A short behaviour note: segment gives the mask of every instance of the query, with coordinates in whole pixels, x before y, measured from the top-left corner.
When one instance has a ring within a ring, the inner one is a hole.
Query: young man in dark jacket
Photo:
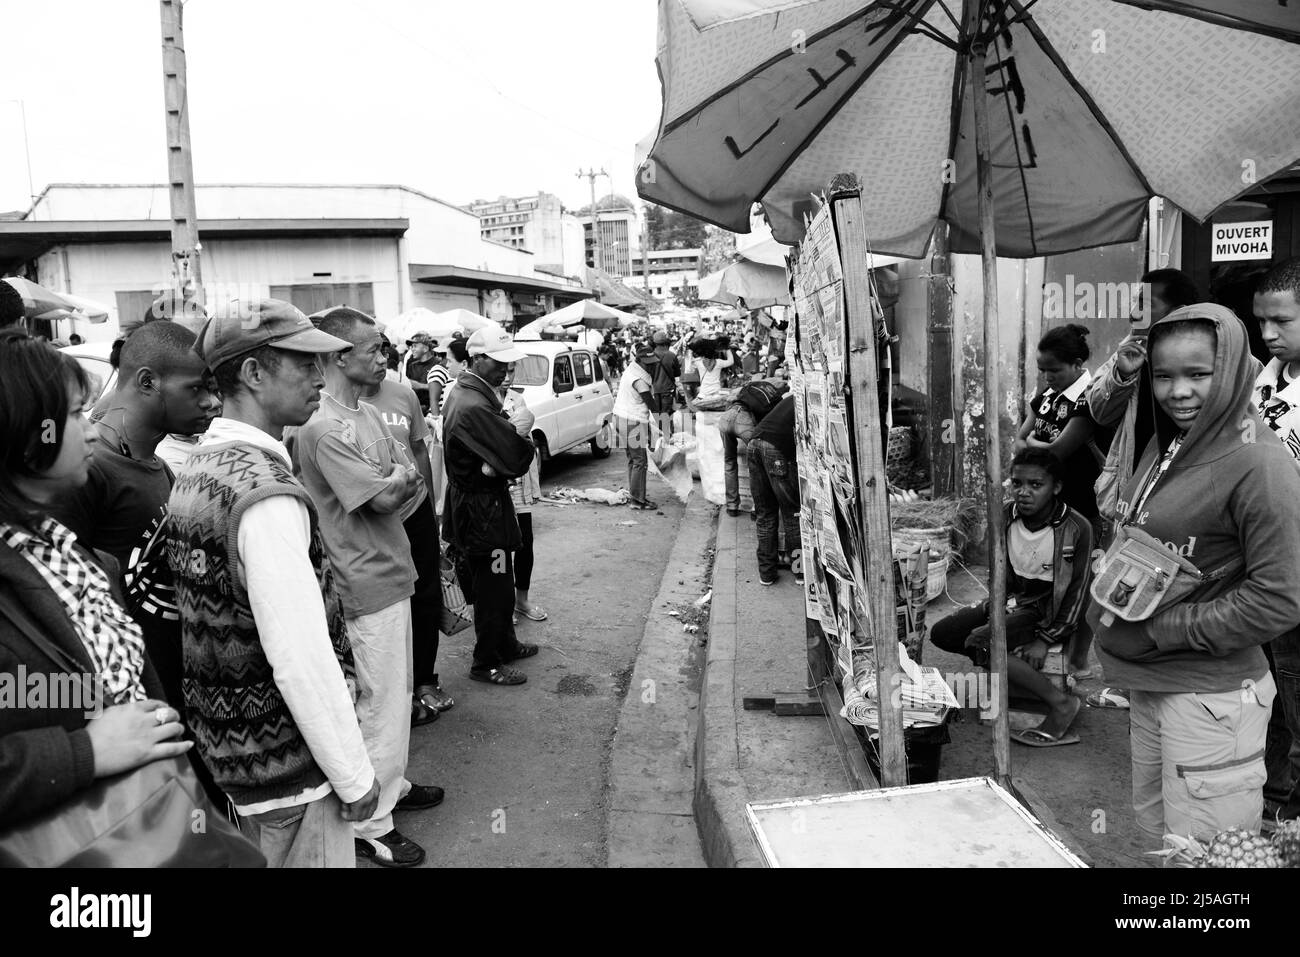
[[[496,390],[505,382],[513,364],[526,356],[499,325],[492,324],[474,333],[467,344],[471,365],[459,378],[444,407],[444,457],[448,478],[448,495],[444,518],[444,537],[466,557],[472,578],[476,640],[470,678],[495,685],[520,685],[528,679],[521,671],[506,666],[511,662],[538,654],[538,645],[518,642],[512,621],[515,598],[512,554],[523,543],[509,490],[509,480],[526,474],[533,460],[534,445],[520,436],[504,412]]]

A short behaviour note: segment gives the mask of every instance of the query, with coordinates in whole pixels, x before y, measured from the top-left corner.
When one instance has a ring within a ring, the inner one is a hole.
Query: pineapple
[[[1204,856],[1195,863],[1198,868],[1277,868],[1285,866],[1278,849],[1271,840],[1253,832],[1243,831],[1234,827],[1216,835],[1209,845]]]
[[[1282,867],[1300,867],[1300,819],[1280,822],[1273,834],[1273,844],[1282,860]]]

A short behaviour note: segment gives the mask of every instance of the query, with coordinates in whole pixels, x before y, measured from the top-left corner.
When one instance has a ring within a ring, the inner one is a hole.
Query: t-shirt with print
[[[50,506],[51,515],[76,534],[82,545],[109,553],[118,562],[127,611],[141,628],[149,656],[171,705],[184,706],[180,696],[181,632],[171,573],[163,550],[164,537],[160,532],[173,482],[172,472],[158,455],[147,462],[134,460],[109,444],[101,442],[95,446],[86,484],[76,491],[60,498]]]
[[[404,384],[386,381],[381,384],[379,392],[365,401],[372,405],[379,411],[381,418],[396,442],[412,461],[416,458],[412,446],[413,440],[425,443],[426,455],[429,430],[414,391]],[[408,517],[424,500],[429,492],[426,488],[414,502],[403,510],[404,517]]]
[[[633,362],[621,378],[613,410],[615,415],[635,422],[648,423],[650,419],[650,411],[639,393],[649,392],[652,386],[651,375],[639,363]],[[636,387],[639,382],[642,388]]]
[[[1062,393],[1048,387],[1033,397],[1030,406],[1035,419],[1030,435],[1041,442],[1052,442],[1058,439],[1072,420],[1079,417],[1092,421],[1085,394],[1091,378],[1086,372]],[[1061,498],[1070,506],[1090,520],[1096,519],[1099,513],[1094,486],[1103,466],[1086,441],[1064,461],[1065,471]]]
[[[386,477],[395,465],[409,462],[375,407],[364,401],[352,410],[324,393],[321,405],[306,424],[287,437],[296,471],[318,509],[324,544],[336,576],[346,617],[353,618],[374,613],[411,597],[414,592],[415,571],[401,513],[380,514],[366,505],[387,487]]]

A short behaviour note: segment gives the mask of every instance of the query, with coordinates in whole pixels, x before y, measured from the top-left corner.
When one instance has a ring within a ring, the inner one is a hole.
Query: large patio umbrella
[[[996,256],[1031,257],[1135,240],[1141,233],[1150,196],[1161,195],[1197,220],[1300,158],[1300,6],[1255,0],[660,0],[658,65],[664,97],[658,138],[638,174],[640,196],[739,232],[748,230],[751,203],[761,200],[776,239],[795,243],[818,194],[836,174],[851,173],[864,185],[866,226],[873,251],[919,258],[939,222],[947,223],[951,251],[981,254],[984,266],[985,394],[990,546],[991,671],[1002,678],[994,750],[999,778],[1010,776],[1005,670],[1005,548],[999,508],[1001,492]]]
[[[108,309],[100,304],[78,296],[55,292],[28,279],[17,277],[5,277],[6,281],[22,296],[27,320],[45,320],[78,319],[98,324],[108,321]]]

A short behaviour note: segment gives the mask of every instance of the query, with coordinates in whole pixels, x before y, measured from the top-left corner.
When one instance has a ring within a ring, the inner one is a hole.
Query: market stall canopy
[[[451,335],[460,328],[453,319],[441,317],[433,311],[423,307],[417,307],[400,314],[384,326],[384,333],[391,342],[406,342],[418,333],[424,333],[434,338],[438,338]]]
[[[593,329],[622,328],[640,320],[640,317],[591,300],[581,300],[538,319],[546,325],[575,326],[583,326]]]
[[[776,266],[741,259],[699,280],[698,297],[703,301],[736,305],[741,298],[749,308],[759,308],[774,305],[789,305],[791,301],[788,290],[788,276],[784,265]]]
[[[592,267],[585,267],[584,284],[595,290],[600,302],[611,307],[626,309],[643,307],[650,311],[658,311],[661,307],[653,296],[626,284],[605,271]]]
[[[637,177],[641,197],[741,233],[748,230],[751,203],[761,200],[777,240],[796,242],[817,195],[835,174],[852,172],[862,181],[872,251],[920,258],[937,222],[947,221],[952,252],[980,252],[973,100],[966,78],[970,39],[961,35],[979,0],[806,0],[661,0],[658,64],[664,90],[659,134]],[[1136,240],[1144,224],[1149,196],[1161,195],[1198,220],[1300,158],[1300,112],[1300,7],[1261,0],[1178,2],[1162,0],[982,0],[981,37],[986,44],[997,254],[1030,257]]]
[[[20,295],[24,304],[25,317],[29,320],[47,320],[78,319],[96,324],[106,322],[108,317],[107,307],[87,299],[69,294],[55,292],[27,279],[18,277],[6,277],[4,281],[8,282]]]

